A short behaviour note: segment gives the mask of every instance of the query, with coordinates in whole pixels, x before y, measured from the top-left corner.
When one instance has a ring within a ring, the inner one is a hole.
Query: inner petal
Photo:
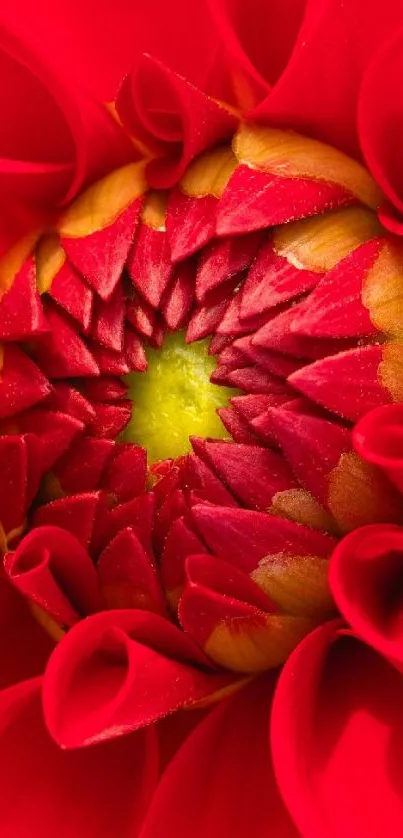
[[[147,349],[148,368],[146,373],[132,372],[125,378],[133,404],[132,417],[123,434],[124,441],[139,443],[147,448],[149,463],[163,459],[179,457],[191,449],[189,437],[193,435],[205,437],[224,438],[227,433],[215,410],[227,405],[229,398],[235,394],[234,389],[210,383],[210,376],[216,365],[215,359],[208,354],[209,339],[186,344],[184,331],[166,335],[162,349]]]

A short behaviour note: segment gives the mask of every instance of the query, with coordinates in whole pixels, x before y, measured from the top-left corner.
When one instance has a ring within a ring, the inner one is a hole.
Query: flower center
[[[228,436],[215,410],[226,405],[229,397],[235,394],[234,389],[216,385],[210,382],[210,376],[216,365],[215,359],[208,354],[209,340],[202,340],[187,345],[183,332],[166,335],[162,349],[147,349],[148,368],[146,373],[132,372],[125,378],[133,404],[132,418],[124,431],[124,441],[139,443],[147,448],[149,462],[178,457],[191,449],[189,437],[193,435],[197,436],[221,438]]]

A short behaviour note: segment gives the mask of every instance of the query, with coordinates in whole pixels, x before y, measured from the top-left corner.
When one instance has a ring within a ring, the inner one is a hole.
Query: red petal
[[[4,799],[0,815],[0,829],[4,834],[25,835],[28,827],[31,838],[50,838],[63,831],[65,838],[108,838],[113,834],[137,834],[157,781],[158,773],[158,761],[154,731],[150,729],[100,746],[67,753],[59,748],[51,739],[44,723],[40,697],[40,680],[36,679],[19,685],[1,693],[1,723],[0,740],[4,761],[1,777]]]
[[[126,402],[117,404],[102,404],[98,403],[94,405],[94,413],[95,415],[89,428],[89,433],[97,438],[102,438],[115,439],[124,429],[130,420],[132,413],[132,403],[129,399],[124,401]]]
[[[255,446],[215,441],[206,441],[205,446],[206,456],[220,477],[238,499],[247,507],[265,510],[270,506],[274,493],[294,487],[296,483],[291,471],[281,456],[271,451]]]
[[[237,119],[221,105],[210,98],[160,61],[144,54],[137,62],[132,72],[124,81],[117,98],[117,109],[123,122],[135,137],[162,156],[161,160],[154,160],[148,165],[147,176],[151,185],[160,188],[166,188],[177,183],[193,158],[226,137],[230,137],[236,129]]]
[[[0,471],[1,475],[0,488],[0,519],[3,530],[6,535],[12,530],[22,525],[26,514],[28,502],[27,495],[28,470],[29,466],[29,449],[25,438],[21,435],[0,436]]]
[[[147,470],[147,453],[145,448],[132,444],[118,444],[115,449],[115,455],[108,463],[102,477],[102,488],[116,497],[119,503],[125,502],[140,494],[145,489]]]
[[[86,279],[103,300],[109,299],[119,281],[124,266],[133,240],[141,209],[141,199],[137,199],[115,219],[112,224],[89,235],[78,238],[62,236],[61,241],[69,258],[77,269]]]
[[[205,549],[203,543],[188,525],[184,518],[178,518],[173,524],[167,535],[164,545],[161,560],[161,576],[164,587],[168,595],[170,601],[175,608],[186,579],[185,568],[185,563],[188,556],[194,553],[202,553]]]
[[[397,488],[403,491],[403,407],[400,403],[376,408],[362,418],[356,426],[353,437],[355,448],[364,459],[383,469]]]
[[[279,4],[268,4],[263,0],[254,0],[253,5],[248,11],[241,0],[210,0],[209,4],[212,15],[220,33],[226,60],[229,65],[238,103],[243,110],[249,110],[269,93],[270,89],[278,80],[285,69],[302,21],[305,3],[293,0]]]
[[[270,416],[276,438],[284,454],[301,484],[307,488],[322,503],[326,503],[328,487],[328,474],[338,463],[342,454],[350,450],[352,446],[351,433],[348,429],[335,424],[329,421],[306,415],[298,415],[293,411],[285,410],[281,408],[270,408]]]
[[[113,738],[138,729],[181,708],[192,704],[228,684],[228,677],[202,671],[191,664],[203,662],[204,658],[190,638],[166,620],[151,613],[133,610],[121,610],[102,613],[79,623],[63,639],[56,649],[47,667],[44,686],[44,708],[47,725],[56,741],[66,747],[73,747]]]
[[[0,418],[8,417],[20,412],[43,400],[51,391],[49,382],[33,361],[24,354],[17,346],[5,345],[2,350],[3,356],[0,360],[1,368],[0,393]]]
[[[306,7],[306,13],[289,63],[279,83],[255,111],[254,116],[281,126],[288,125],[309,135],[328,142],[357,158],[360,154],[356,119],[357,101],[363,76],[377,49],[387,35],[396,31],[402,20],[399,0],[387,0],[380,16],[379,9],[362,0],[356,0],[341,9],[330,0],[310,0]],[[380,78],[379,90],[385,91],[385,87]],[[375,114],[377,100],[371,99]],[[356,31],[361,32],[358,44]],[[380,124],[384,124],[381,111]],[[354,53],[354,63],[350,59]]]
[[[312,289],[322,277],[320,273],[295,267],[284,257],[277,254],[273,247],[273,243],[269,240],[260,250],[257,257],[250,270],[242,291],[242,298],[241,313],[242,317],[251,317],[273,307],[291,300]]]
[[[287,520],[261,512],[239,509],[230,509],[206,504],[194,506],[191,513],[197,529],[211,550],[221,558],[249,573],[255,569],[260,559],[271,554],[286,552],[295,555],[309,555],[328,556],[334,545],[334,539]]]
[[[306,638],[290,657],[281,675],[274,700],[271,735],[275,769],[281,792],[301,834],[321,838],[325,835],[353,835],[357,838],[377,838],[382,834],[398,838],[403,828],[402,796],[403,780],[397,745],[402,736],[402,718],[403,682],[399,673],[369,648],[348,636],[338,623],[328,623]]]
[[[53,391],[48,402],[52,408],[62,413],[67,414],[77,419],[85,425],[89,424],[95,415],[94,409],[88,400],[77,390],[63,382],[55,382],[53,385]],[[86,393],[88,390],[88,383],[86,383]]]
[[[384,41],[367,68],[360,91],[358,114],[358,128],[361,145],[366,161],[373,175],[384,193],[400,213],[403,209],[403,173],[395,141],[403,126],[401,118],[400,102],[401,94],[398,80],[402,70],[402,47],[403,31],[401,27],[396,33],[391,27],[392,36]],[[399,19],[400,26],[402,22],[400,14]],[[378,38],[377,44],[382,44]]]
[[[59,461],[54,470],[64,492],[71,493],[92,491],[98,488],[103,472],[114,449],[114,444],[111,440],[84,438],[78,440]]]
[[[228,184],[219,203],[217,215],[217,232],[221,237],[258,230],[268,227],[311,216],[319,212],[349,205],[353,200],[352,196],[340,186],[306,178],[287,178],[254,169],[242,164],[237,167]]]
[[[73,534],[88,551],[92,538],[94,527],[101,510],[104,511],[100,492],[91,493],[85,493],[55,500],[37,509],[34,515],[33,522],[35,527],[51,526],[63,528]]]
[[[128,270],[134,285],[148,303],[156,309],[159,305],[163,295],[167,288],[172,274],[172,266],[166,232],[152,227],[142,222],[128,262]]]
[[[354,422],[370,410],[391,400],[391,396],[379,380],[379,369],[382,362],[382,346],[367,346],[334,355],[304,367],[290,376],[288,380],[290,384],[309,398],[341,416]],[[343,387],[337,385],[342,381]]]
[[[167,215],[166,222],[168,238],[171,250],[171,257],[173,262],[177,262],[187,258],[206,245],[215,235],[215,216],[218,200],[214,195],[195,197],[185,194],[178,188],[174,187],[171,191],[167,207]]]
[[[381,240],[375,239],[364,244],[339,262],[316,287],[305,302],[299,306],[292,323],[292,331],[313,337],[330,337],[337,338],[369,336],[378,332],[371,320],[369,312],[362,301],[362,291],[367,275],[373,266],[380,252]]]
[[[206,457],[205,451],[206,441],[193,437],[191,443],[196,455],[189,455],[188,460],[188,485],[195,490],[199,498],[204,499],[210,502],[228,506],[236,506],[237,504],[232,494],[204,461]]]
[[[50,637],[40,625],[31,612],[26,601],[10,583],[2,570],[0,580],[0,682],[1,690],[10,685],[42,673],[54,645]]]
[[[34,337],[38,334],[47,331],[47,324],[43,312],[36,284],[35,265],[31,256],[23,265],[13,280],[11,287],[5,290],[0,299],[0,340],[26,340]]]
[[[97,549],[103,549],[112,538],[123,528],[128,527],[132,527],[135,531],[144,547],[147,551],[151,551],[151,541],[154,523],[155,501],[155,497],[153,493],[147,492],[124,504],[120,504],[114,509],[108,512],[100,522],[100,531],[97,536],[97,540],[96,545]]]
[[[273,771],[266,732],[274,679],[270,676],[255,680],[236,695],[215,708],[187,739],[168,767],[158,788],[141,833],[141,838],[187,838],[191,835],[195,838],[222,838],[226,836],[242,838],[249,834],[257,838],[265,838],[269,835],[284,838],[297,838],[297,832],[292,825],[278,791]],[[184,776],[188,781],[185,800],[183,782]]]
[[[224,426],[234,441],[234,442],[252,446],[256,446],[258,443],[258,438],[252,431],[247,424],[236,410],[232,408],[222,408],[217,410],[217,412]]]
[[[403,538],[403,528],[381,525],[363,527],[348,535],[338,544],[333,554],[330,565],[330,584],[336,603],[344,617],[358,636],[402,669],[403,665],[403,615],[401,603],[396,595],[402,572],[400,558],[402,554]]]
[[[192,305],[195,285],[195,270],[192,262],[186,261],[179,265],[175,271],[171,286],[168,289],[162,305],[163,316],[168,327],[171,331],[175,331],[184,327],[190,310]]]
[[[236,238],[232,237],[212,243],[209,247],[204,249],[199,262],[196,279],[196,297],[199,302],[203,301],[207,293],[233,276],[248,268],[256,254],[261,238],[258,233],[252,233]]]
[[[52,303],[48,301],[46,308],[46,315],[49,323],[50,333],[35,350],[35,357],[44,371],[52,378],[64,378],[93,375],[99,374],[99,368],[93,357],[78,334],[76,324],[70,319]]]
[[[83,424],[73,416],[38,408],[34,408],[18,417],[18,429],[26,434],[33,433],[37,438],[37,442],[40,455],[40,464],[42,473],[46,473],[69,447],[83,429]]]
[[[113,351],[120,352],[123,346],[123,329],[125,313],[125,306],[122,287],[120,283],[107,301],[96,299],[93,313],[90,333],[92,338]]]
[[[53,299],[69,314],[76,320],[84,330],[88,328],[91,319],[93,299],[93,294],[91,290],[84,280],[66,260],[66,261],[54,278],[48,292]]]
[[[71,626],[82,616],[92,613],[101,607],[100,592],[95,568],[88,554],[77,538],[67,531],[58,527],[47,526],[34,529],[22,539],[15,551],[6,554],[4,565],[10,580],[21,593],[51,616],[61,626]]]
[[[46,204],[54,207],[56,202],[71,199],[87,179],[94,179],[107,169],[126,162],[133,151],[122,130],[102,105],[90,98],[80,86],[72,87],[67,84],[65,66],[48,64],[41,60],[45,40],[42,32],[38,40],[38,30],[34,24],[37,37],[33,39],[29,33],[24,45],[3,28],[1,38],[1,74],[5,81],[2,85],[1,104],[3,112],[12,115],[7,121],[2,134],[0,183],[19,200],[34,200],[41,205]],[[23,29],[28,10],[24,7],[17,14],[21,19],[16,28]],[[36,41],[38,48],[38,56],[25,45]]]
[[[156,569],[151,563],[150,558],[132,529],[125,528],[111,541],[102,553],[97,564],[97,568],[107,608],[135,608],[158,613],[164,615],[165,607]]]

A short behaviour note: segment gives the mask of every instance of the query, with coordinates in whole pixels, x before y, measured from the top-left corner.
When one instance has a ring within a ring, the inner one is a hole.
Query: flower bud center
[[[142,445],[147,448],[149,464],[165,458],[176,458],[190,450],[189,436],[222,438],[228,435],[215,410],[226,405],[230,396],[236,395],[236,390],[210,383],[210,376],[216,365],[215,359],[208,354],[209,340],[203,340],[186,345],[184,332],[167,335],[161,349],[147,349],[148,370],[144,373],[132,372],[125,378],[133,404],[132,417],[124,432],[124,440]]]

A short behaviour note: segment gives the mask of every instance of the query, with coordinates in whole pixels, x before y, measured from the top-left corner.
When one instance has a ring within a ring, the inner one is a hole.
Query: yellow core
[[[210,383],[210,376],[216,366],[216,360],[208,354],[209,339],[186,345],[184,333],[174,333],[166,336],[161,350],[149,349],[147,353],[148,368],[146,373],[134,372],[125,377],[133,405],[132,417],[123,434],[123,440],[143,445],[147,448],[149,464],[166,458],[175,458],[191,450],[189,436],[224,438],[228,435],[215,409],[228,405],[228,399],[237,393],[233,389]]]

